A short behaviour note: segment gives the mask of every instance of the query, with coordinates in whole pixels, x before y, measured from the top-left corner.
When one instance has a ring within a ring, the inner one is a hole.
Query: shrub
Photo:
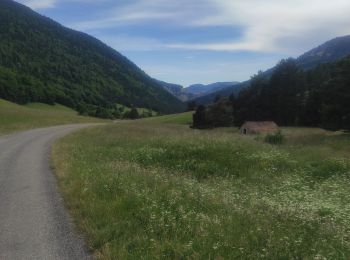
[[[205,128],[228,127],[233,125],[233,108],[231,102],[227,98],[223,98],[218,100],[213,104],[207,107],[203,106],[198,106],[196,112],[193,116],[193,128],[197,128],[201,129]]]
[[[283,132],[279,131],[274,134],[270,134],[266,135],[266,136],[264,140],[267,143],[275,145],[279,145],[283,143],[285,140],[285,136],[281,133]]]
[[[136,108],[134,107],[129,111],[124,113],[124,118],[129,119],[139,119],[140,117],[140,116]]]

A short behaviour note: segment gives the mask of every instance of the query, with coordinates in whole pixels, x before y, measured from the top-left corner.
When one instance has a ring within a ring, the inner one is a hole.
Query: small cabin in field
[[[275,133],[279,130],[278,126],[275,122],[269,121],[246,121],[242,126],[240,130],[240,133],[245,135],[250,134],[264,134]]]

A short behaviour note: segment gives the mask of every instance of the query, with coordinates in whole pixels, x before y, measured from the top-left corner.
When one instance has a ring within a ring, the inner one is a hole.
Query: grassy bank
[[[180,114],[176,114],[161,116],[144,119],[146,120],[144,122],[160,123],[169,124],[190,125],[192,121],[192,116],[193,112],[187,112],[185,113]]]
[[[45,104],[35,103],[30,104],[22,106],[0,99],[0,135],[34,128],[50,126],[63,124],[78,123],[82,123],[103,122],[102,120],[91,118],[78,116],[77,112],[69,108],[59,105],[50,106]]]
[[[206,259],[262,259],[350,259],[350,218],[349,173],[350,135],[330,132],[317,129],[284,129],[288,140],[283,146],[272,146],[250,137],[240,136],[235,129],[221,129],[206,131],[191,130],[187,125],[175,124],[187,121],[188,115],[183,115],[129,122],[81,131],[65,138],[55,145],[53,153],[54,164],[66,202],[79,228],[87,234],[89,245],[100,259],[157,259],[162,258],[179,259],[183,258]]]

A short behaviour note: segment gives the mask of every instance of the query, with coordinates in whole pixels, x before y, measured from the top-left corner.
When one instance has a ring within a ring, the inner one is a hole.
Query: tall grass
[[[265,137],[264,141],[267,143],[275,145],[280,145],[284,143],[285,141],[285,137],[282,133],[282,131],[279,131],[274,134],[267,134]]]
[[[85,130],[67,137],[56,144],[53,154],[55,169],[67,204],[79,228],[87,234],[89,244],[97,257],[103,259],[181,259],[185,258],[208,259],[350,259],[350,207],[349,184],[350,163],[345,154],[349,154],[350,148],[341,145],[344,140],[350,141],[350,137],[306,128],[303,133],[312,139],[316,132],[320,135],[307,146],[301,144],[309,141],[294,139],[293,129],[285,131],[288,142],[280,146],[274,146],[240,135],[234,129],[222,129],[206,131],[191,130],[187,125],[164,124],[153,120],[133,122],[123,122],[117,125]]]

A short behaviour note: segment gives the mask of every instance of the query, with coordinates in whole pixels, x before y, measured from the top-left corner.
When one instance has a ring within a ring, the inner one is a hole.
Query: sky
[[[70,28],[85,32],[101,40],[126,56],[152,77],[169,82],[186,86],[199,83],[207,84],[215,82],[246,80],[259,71],[270,68],[283,58],[296,57],[332,38],[350,34],[350,0],[204,0],[16,0],[42,14],[49,17]]]

